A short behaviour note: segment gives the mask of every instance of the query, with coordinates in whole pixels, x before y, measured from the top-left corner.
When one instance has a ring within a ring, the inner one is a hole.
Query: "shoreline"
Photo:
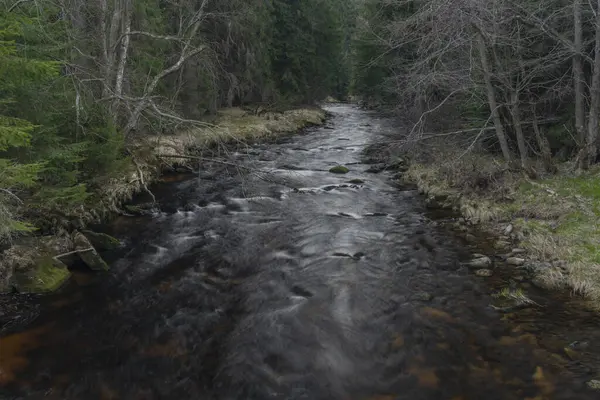
[[[495,254],[489,256],[499,257],[503,263],[511,266],[534,286],[545,291],[563,291],[582,297],[592,310],[600,310],[600,225],[597,221],[600,211],[600,169],[577,175],[572,172],[572,164],[559,165],[559,172],[533,181],[520,174],[505,169],[502,163],[491,156],[480,154],[468,155],[459,162],[449,162],[456,159],[453,154],[435,157],[437,162],[424,163],[417,161],[408,163],[401,174],[395,177],[399,181],[416,185],[420,193],[425,196],[428,208],[452,210],[462,217],[453,225],[468,243],[477,241],[475,230],[495,238],[493,245]],[[482,258],[481,262],[492,270],[494,265]]]
[[[68,266],[81,261],[91,269],[97,271],[108,270],[108,266],[97,252],[120,246],[117,240],[107,235],[85,230],[88,225],[106,222],[119,215],[129,215],[133,209],[123,210],[124,206],[140,193],[147,192],[153,197],[149,187],[170,171],[175,171],[179,168],[188,169],[211,157],[223,147],[238,144],[244,145],[262,140],[272,140],[287,135],[301,132],[305,128],[324,124],[328,115],[321,107],[293,109],[279,113],[264,113],[260,115],[252,115],[238,108],[220,110],[214,123],[168,135],[139,137],[137,143],[126,146],[130,156],[123,160],[123,165],[115,175],[97,179],[92,183],[97,188],[86,202],[71,210],[59,210],[65,220],[53,221],[56,233],[51,235],[25,236],[18,239],[7,249],[3,251],[0,260],[0,294],[12,292],[38,294],[51,293],[59,289],[68,282],[71,276]],[[59,211],[58,209],[39,210],[40,215]]]

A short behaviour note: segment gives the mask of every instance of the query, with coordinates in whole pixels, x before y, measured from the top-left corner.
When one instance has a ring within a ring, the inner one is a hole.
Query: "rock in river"
[[[489,269],[478,269],[475,273],[477,276],[482,277],[490,277],[493,275],[493,271]]]
[[[520,266],[524,265],[525,261],[525,259],[517,257],[508,257],[506,261],[509,265]]]
[[[349,172],[349,170],[348,168],[344,166],[338,165],[339,166],[332,167],[329,171],[330,173],[341,174],[345,174]]]
[[[121,244],[119,240],[109,235],[102,233],[95,232],[88,230],[83,230],[82,232],[89,241],[96,249],[101,251],[112,250],[119,248]]]
[[[491,266],[492,262],[490,258],[486,256],[476,258],[467,263],[468,266],[473,269],[482,269]]]
[[[74,241],[77,253],[83,262],[91,269],[97,271],[108,270],[109,268],[105,261],[100,256],[87,238],[81,232],[77,232],[74,236]]]

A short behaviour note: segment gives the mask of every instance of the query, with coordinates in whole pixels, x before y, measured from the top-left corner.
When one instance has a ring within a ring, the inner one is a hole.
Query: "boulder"
[[[95,249],[101,251],[114,250],[120,247],[121,244],[119,240],[109,235],[103,233],[99,233],[88,230],[83,230],[82,232]]]
[[[67,282],[71,275],[66,265],[60,261],[48,256],[37,259],[34,266],[25,270],[15,272],[13,283],[14,288],[21,293],[35,293],[37,294],[53,292],[60,288]]]
[[[591,380],[587,382],[587,386],[592,389],[595,390],[600,390],[600,380]]]
[[[353,184],[363,184],[364,182],[363,180],[359,179],[353,179],[349,181],[348,182],[348,183]]]
[[[493,275],[493,271],[489,269],[478,269],[474,274],[480,277],[490,277]]]
[[[73,239],[77,253],[83,262],[91,269],[95,271],[105,271],[109,269],[109,268],[105,261],[100,257],[98,253],[94,247],[82,232],[76,232]]]
[[[348,168],[344,166],[338,165],[339,166],[332,167],[329,171],[330,173],[339,174],[345,174],[349,172],[349,170]]]
[[[506,259],[507,264],[515,266],[521,266],[525,264],[525,259],[516,257],[510,257]]]
[[[492,265],[492,262],[490,258],[486,256],[482,257],[476,258],[467,263],[467,267],[474,269],[482,269],[488,267]]]

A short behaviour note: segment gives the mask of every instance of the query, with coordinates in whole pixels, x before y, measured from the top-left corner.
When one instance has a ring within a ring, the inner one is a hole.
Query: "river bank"
[[[42,223],[51,234],[23,237],[14,241],[11,246],[3,251],[0,258],[0,293],[16,290],[22,293],[48,293],[60,288],[70,277],[69,264],[81,261],[93,270],[104,270],[108,268],[97,251],[108,250],[120,245],[110,237],[84,230],[89,224],[105,222],[117,215],[144,212],[142,208],[122,207],[137,194],[146,191],[154,198],[148,188],[153,183],[160,179],[163,173],[181,168],[189,170],[203,159],[226,156],[229,146],[240,147],[259,141],[268,140],[299,131],[309,126],[323,124],[327,115],[322,109],[314,107],[291,110],[279,113],[265,112],[253,114],[238,108],[220,110],[213,122],[170,135],[133,137],[126,146],[129,156],[122,160],[115,173],[107,176],[93,177],[88,183],[91,193],[84,202],[66,210],[59,205],[49,205],[47,210],[35,210],[38,225]],[[156,207],[154,200],[147,207]]]
[[[503,318],[521,318],[522,313],[500,313],[491,308],[490,282],[501,277],[502,268],[496,268],[492,278],[479,278],[466,265],[474,251],[443,224],[450,218],[433,218],[414,187],[403,187],[390,180],[406,167],[399,158],[385,167],[397,169],[393,174],[363,160],[363,150],[396,127],[395,121],[345,105],[327,106],[332,115],[326,127],[249,147],[247,151],[230,152],[232,165],[206,161],[200,173],[151,186],[162,210],[151,215],[120,217],[100,230],[120,239],[124,247],[105,255],[111,266],[110,274],[86,274],[91,281],[75,276],[66,288],[51,296],[36,296],[19,311],[19,317],[0,338],[0,344],[7,354],[0,362],[0,396],[14,397],[83,398],[106,392],[115,398],[162,398],[263,399],[275,392],[286,398],[334,399],[387,397],[433,399],[457,397],[502,400],[530,398],[565,399],[596,399],[586,385],[598,375],[586,358],[599,354],[595,319],[577,319],[577,332],[555,317],[566,312],[541,296],[531,298],[539,305],[524,311],[552,314],[551,321],[528,315],[513,324]],[[581,354],[583,366],[564,355],[567,347],[571,358]],[[29,297],[13,295],[18,302]]]
[[[600,227],[598,220],[600,213],[600,168],[595,168],[584,173],[575,173],[572,164],[566,163],[558,166],[558,174],[542,176],[534,181],[519,172],[508,169],[502,161],[490,155],[476,152],[468,153],[446,147],[445,151],[437,148],[428,160],[416,158],[406,167],[401,177],[402,181],[413,182],[427,198],[428,207],[453,209],[462,216],[456,223],[456,228],[463,233],[468,242],[476,239],[474,229],[487,232],[495,238],[495,253],[527,277],[533,285],[546,290],[564,290],[587,299],[589,306],[600,310]]]

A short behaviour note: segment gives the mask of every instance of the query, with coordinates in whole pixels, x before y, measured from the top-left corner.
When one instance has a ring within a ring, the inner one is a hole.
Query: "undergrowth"
[[[546,287],[569,288],[574,292],[592,300],[594,304],[600,307],[600,167],[583,173],[575,172],[572,164],[561,164],[558,174],[543,176],[534,181],[518,171],[509,169],[500,160],[485,154],[463,154],[457,151],[448,151],[436,158],[444,162],[411,165],[406,177],[418,184],[421,190],[431,197],[449,198],[453,206],[459,208],[464,217],[474,222],[486,224],[511,223],[522,234],[520,246],[528,250],[529,254],[540,261],[549,263],[564,262],[564,268],[544,268],[538,270],[538,279],[543,280]]]

